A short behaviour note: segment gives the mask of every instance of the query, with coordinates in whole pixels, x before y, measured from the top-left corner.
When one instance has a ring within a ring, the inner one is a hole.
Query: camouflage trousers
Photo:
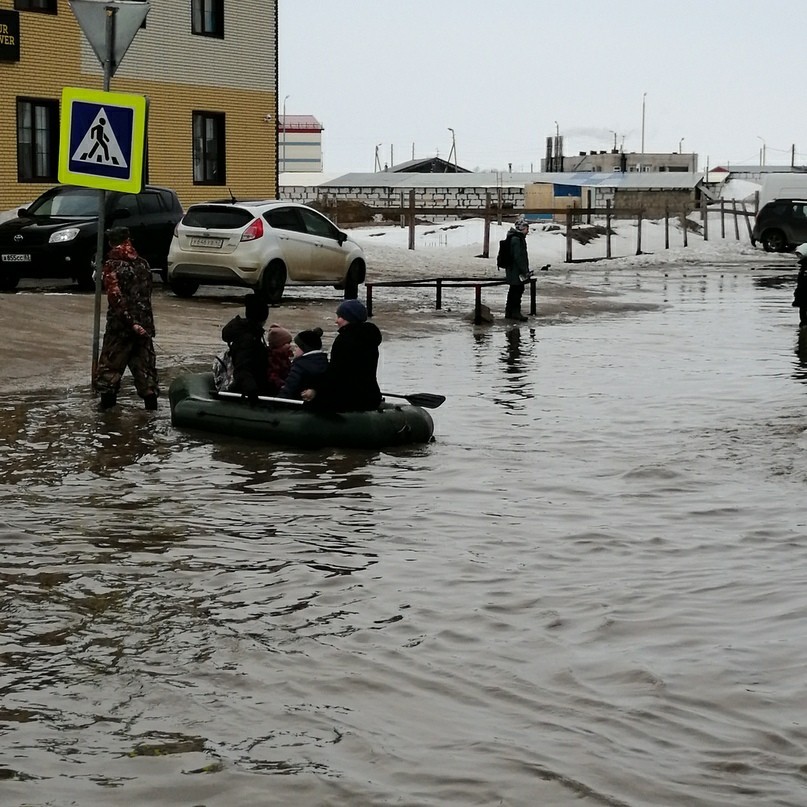
[[[158,394],[158,380],[156,364],[156,358],[153,341],[150,337],[144,338],[133,334],[124,334],[108,330],[104,335],[103,344],[97,367],[95,379],[95,388],[98,393],[118,393],[122,376],[128,365],[139,397]]]

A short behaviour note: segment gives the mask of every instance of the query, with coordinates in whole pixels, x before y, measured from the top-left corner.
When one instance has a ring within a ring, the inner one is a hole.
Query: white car
[[[280,302],[286,285],[329,285],[344,290],[344,298],[357,298],[359,285],[365,281],[366,267],[364,253],[360,246],[318,211],[304,204],[277,200],[196,203],[189,207],[175,229],[168,257],[167,278],[169,286],[176,295],[186,297],[193,295],[201,284],[246,286],[254,289],[272,303]]]

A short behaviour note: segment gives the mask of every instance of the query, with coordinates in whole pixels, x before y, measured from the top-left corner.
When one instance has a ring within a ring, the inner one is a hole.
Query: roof
[[[279,117],[279,129],[282,131],[296,130],[323,131],[324,127],[313,115],[280,115]]]
[[[534,183],[594,187],[632,189],[648,189],[695,188],[702,180],[705,174],[685,172],[528,172],[515,173],[503,172],[483,172],[426,174],[406,172],[376,172],[372,173],[349,173],[321,183],[318,187],[385,187],[397,191],[420,188],[467,188],[476,187],[495,189],[501,187],[522,187]]]
[[[449,173],[453,172],[466,173],[470,173],[469,169],[458,166],[439,157],[435,156],[426,158],[412,159],[404,162],[398,163],[386,169],[388,172],[431,173]]]

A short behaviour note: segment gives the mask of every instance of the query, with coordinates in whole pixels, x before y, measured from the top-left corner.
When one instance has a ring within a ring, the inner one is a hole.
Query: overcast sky
[[[805,42],[806,0],[679,0],[661,3],[656,0],[586,0],[575,2],[472,0],[279,0],[279,104],[290,114],[313,114],[323,125],[324,172],[373,171],[377,144],[381,164],[419,157],[451,154],[453,128],[458,164],[473,170],[539,170],[547,135],[563,134],[565,154],[624,145],[625,151],[642,151],[643,109],[646,152],[695,151],[700,170],[720,164],[759,164],[764,147],[766,165],[789,165],[794,144],[797,164],[807,164],[807,46]]]

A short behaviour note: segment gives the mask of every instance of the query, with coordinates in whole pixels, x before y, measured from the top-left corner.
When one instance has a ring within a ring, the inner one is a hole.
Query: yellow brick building
[[[275,197],[277,190],[277,0],[152,0],[147,16],[111,80],[109,91],[145,95],[149,102],[147,149],[147,181],[175,188],[183,205],[233,195],[243,198]],[[30,201],[58,181],[59,104],[63,86],[103,90],[104,68],[87,40],[67,0],[0,0],[0,212]]]

